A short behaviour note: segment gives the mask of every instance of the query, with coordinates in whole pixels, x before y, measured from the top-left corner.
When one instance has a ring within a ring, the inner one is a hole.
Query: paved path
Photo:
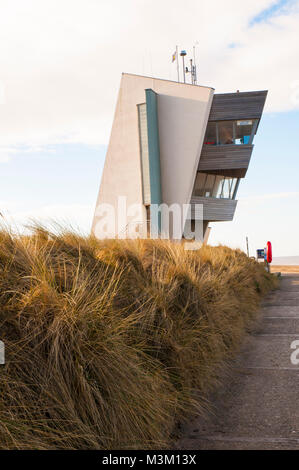
[[[299,340],[299,274],[283,275],[280,289],[267,297],[263,305],[263,315],[260,323],[255,330],[253,334],[248,337],[237,360],[233,364],[233,369],[226,384],[213,398],[213,410],[207,419],[198,418],[186,426],[183,432],[184,437],[178,444],[179,448],[192,449],[299,449],[299,365],[293,365],[290,358],[292,353],[291,344],[294,340]]]

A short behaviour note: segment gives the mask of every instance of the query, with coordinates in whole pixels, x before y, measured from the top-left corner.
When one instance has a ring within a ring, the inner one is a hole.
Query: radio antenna
[[[193,79],[193,82],[196,86],[197,84],[197,74],[196,57],[196,47],[199,43],[197,40],[193,47],[193,57],[194,63],[191,71]]]
[[[185,61],[184,59],[187,54],[185,50],[182,50],[180,54],[181,58],[182,56],[183,66],[183,78],[185,84],[186,81],[185,75],[186,71],[185,66]]]

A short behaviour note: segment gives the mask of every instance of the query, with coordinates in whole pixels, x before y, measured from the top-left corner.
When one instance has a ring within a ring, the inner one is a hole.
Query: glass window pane
[[[236,187],[236,186],[238,179],[236,178],[235,177],[232,181],[231,197],[231,199],[233,198]]]
[[[233,178],[227,177],[220,175],[209,174],[203,173],[198,173],[196,178],[193,192],[193,196],[204,197],[224,198],[231,199],[233,198],[238,178]]]
[[[214,186],[213,193],[212,197],[219,197],[220,192],[223,179],[223,176],[221,176],[217,175],[216,178]]]
[[[228,178],[225,178],[224,185],[224,192],[223,197],[228,198],[229,196],[230,181],[232,181]]]
[[[218,181],[217,184],[217,192],[215,197],[219,198],[223,197],[223,192],[224,182],[225,178],[221,176]]]
[[[215,145],[219,144],[223,145],[228,144],[242,145],[247,144],[251,144],[253,140],[256,129],[257,119],[251,119],[247,120],[230,121],[210,122],[208,123],[204,141],[204,145]]]
[[[220,122],[218,123],[219,135],[219,140],[221,145],[226,144],[232,144],[234,143],[233,138],[233,121],[228,121],[226,122]]]
[[[209,122],[207,126],[207,129],[205,137],[204,142],[206,145],[216,145],[217,141],[216,127],[216,123],[214,122]]]
[[[255,121],[253,120],[241,120],[235,122],[235,144],[249,144],[251,139],[251,136],[253,132],[253,128]]]
[[[203,173],[197,173],[197,176],[195,182],[193,194],[196,196],[204,196],[204,187],[205,181],[207,177],[207,174]]]
[[[205,181],[204,196],[207,197],[211,197],[213,192],[213,189],[215,181],[215,175],[207,175],[206,182]]]

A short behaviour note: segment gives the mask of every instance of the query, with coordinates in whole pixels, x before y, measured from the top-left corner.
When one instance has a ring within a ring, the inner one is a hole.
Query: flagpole
[[[177,68],[177,72],[178,82],[180,81],[179,78],[179,65],[178,50],[178,46],[176,46],[176,52]]]

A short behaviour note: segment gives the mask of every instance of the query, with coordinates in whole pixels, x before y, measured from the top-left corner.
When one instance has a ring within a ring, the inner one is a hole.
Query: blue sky
[[[272,19],[274,16],[279,15],[283,12],[287,12],[289,7],[296,3],[295,2],[294,0],[278,0],[280,1],[275,1],[270,4],[270,6],[262,10],[252,18],[250,20],[249,25],[252,26],[259,23],[266,22]]]
[[[299,253],[297,246],[299,231],[298,219],[299,207],[299,156],[297,140],[298,132],[299,114],[298,110],[286,113],[270,113],[264,114],[254,142],[255,146],[248,172],[245,179],[241,181],[238,194],[239,202],[234,221],[230,223],[216,223],[212,225],[211,237],[210,241],[214,244],[227,242],[233,246],[238,246],[245,250],[246,246],[246,236],[249,237],[251,253],[253,256],[256,248],[262,247],[268,239],[272,241],[274,248],[274,255],[279,256],[293,256]]]
[[[84,233],[89,233],[93,211],[95,207],[100,178],[105,158],[106,146],[102,145],[64,144],[57,144],[48,146],[36,151],[25,153],[21,150],[17,151],[12,158],[1,167],[1,191],[5,198],[1,203],[3,213],[9,215],[16,224],[25,223],[27,219],[41,220],[45,222],[52,220],[60,221],[65,225],[71,224]]]
[[[299,157],[298,153],[299,99],[299,47],[298,40],[299,18],[299,1],[254,0],[247,2],[214,0],[189,0],[187,9],[179,0],[109,0],[0,0],[0,25],[2,41],[6,45],[0,52],[0,209],[7,220],[13,220],[20,228],[31,218],[44,221],[52,219],[71,224],[85,233],[89,232],[110,132],[120,78],[123,71],[176,80],[176,65],[170,62],[176,44],[190,52],[195,42],[200,84],[214,87],[219,92],[268,89],[269,93],[264,114],[255,141],[255,147],[247,176],[240,186],[238,208],[233,222],[212,224],[211,244],[221,243],[245,249],[245,236],[249,236],[251,255],[269,239],[273,241],[275,256],[299,255],[297,246],[299,235]],[[151,8],[156,1],[159,8]]]

